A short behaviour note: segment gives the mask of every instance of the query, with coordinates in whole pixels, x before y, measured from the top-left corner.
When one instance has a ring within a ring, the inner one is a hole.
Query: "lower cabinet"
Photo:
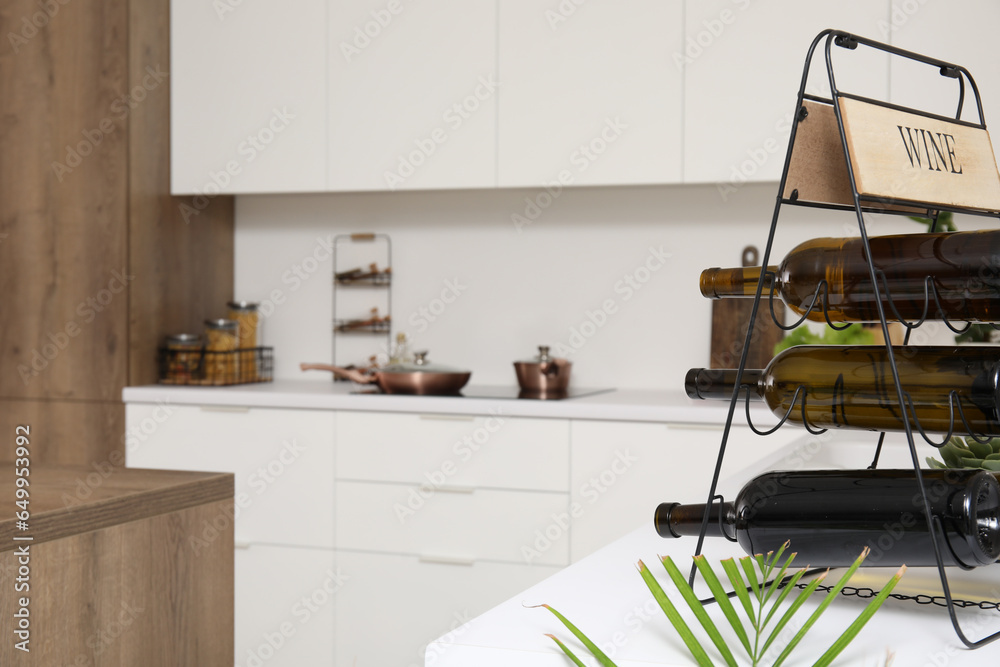
[[[428,643],[449,633],[460,632],[461,626],[487,610],[559,571],[559,567],[475,561],[460,564],[389,554],[338,551],[336,555],[337,568],[348,578],[337,595],[335,664],[339,667],[420,667],[425,664],[425,650]],[[426,665],[432,667],[437,656],[427,656]],[[302,666],[320,664],[302,662]]]
[[[350,580],[337,566],[333,551],[329,549],[276,546],[252,544],[235,550],[235,659],[237,667],[283,667],[328,666],[333,664],[335,645],[335,609],[340,595]]]

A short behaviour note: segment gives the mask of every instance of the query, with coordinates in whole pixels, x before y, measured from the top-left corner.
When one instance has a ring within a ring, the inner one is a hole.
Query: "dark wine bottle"
[[[764,370],[748,369],[743,372],[743,384],[750,385],[750,399],[763,401],[779,419],[787,413],[790,422],[803,424],[803,400],[805,421],[811,428],[842,428],[900,432],[905,428],[885,346],[837,346],[815,345],[788,348],[774,357]],[[912,404],[912,410],[908,410],[911,430],[918,431],[913,415],[926,433],[947,433],[953,422],[955,432],[1000,437],[1000,347],[993,346],[893,347],[894,356],[902,387]],[[690,369],[685,379],[685,390],[690,398],[730,400],[734,387],[736,370]],[[951,407],[950,392],[955,392],[961,409]],[[795,392],[801,386],[803,390],[789,414]],[[966,430],[961,414],[969,426]]]
[[[885,299],[886,284],[900,318],[910,321],[922,318],[928,298],[927,318],[959,321],[1000,322],[1000,230],[968,232],[925,233],[871,237],[869,241],[874,266],[885,274],[886,283],[878,282],[886,318],[894,320],[894,314]],[[775,294],[793,311],[801,315],[805,313],[821,280],[828,283],[826,307],[831,321],[880,321],[861,238],[819,238],[801,244],[791,251],[778,266],[767,267],[774,272]],[[762,267],[707,269],[701,273],[700,288],[703,295],[710,298],[753,297]],[[932,297],[925,298],[925,278],[932,276],[940,299],[940,313]],[[822,303],[818,303],[808,319],[824,321]],[[766,280],[764,297],[772,286]]]
[[[851,565],[865,547],[872,549],[864,566],[930,566],[936,564],[932,542],[914,470],[822,470],[764,473],[746,484],[732,503],[713,504],[707,535],[735,539],[748,554],[755,555],[777,550],[787,540],[799,563],[816,567],[839,567]],[[982,470],[942,469],[921,471],[933,516],[941,520],[938,541],[944,565],[975,567],[995,563],[1000,555],[1000,485],[994,475]],[[706,505],[663,503],[656,508],[654,523],[659,535],[669,538],[699,534]]]

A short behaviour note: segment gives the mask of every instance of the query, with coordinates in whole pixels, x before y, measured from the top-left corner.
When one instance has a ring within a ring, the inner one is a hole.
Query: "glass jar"
[[[202,339],[200,335],[183,333],[166,336],[167,355],[166,360],[165,381],[176,384],[188,384],[196,377],[202,356]]]
[[[232,301],[227,303],[229,319],[237,322],[237,347],[239,351],[239,382],[254,382],[258,380],[258,369],[256,357],[258,344],[259,304],[245,301]]]
[[[204,358],[205,378],[208,384],[232,384],[238,382],[238,324],[235,320],[227,319],[213,319],[205,321],[206,329],[206,341]]]

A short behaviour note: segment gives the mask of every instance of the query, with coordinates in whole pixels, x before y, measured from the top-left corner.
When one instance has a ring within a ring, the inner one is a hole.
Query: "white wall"
[[[697,290],[700,270],[713,266],[738,265],[742,248],[750,242],[764,248],[777,184],[752,184],[723,199],[715,186],[596,188],[566,189],[529,225],[517,230],[510,216],[525,213],[526,198],[537,198],[543,190],[495,190],[237,197],[235,293],[238,299],[267,301],[276,290],[283,300],[264,324],[264,342],[276,347],[276,377],[329,381],[328,375],[298,371],[299,361],[331,361],[332,264],[318,240],[340,233],[375,231],[391,235],[394,254],[393,331],[406,330],[417,349],[427,348],[432,360],[473,370],[473,384],[516,384],[511,362],[533,355],[537,344],[562,345],[574,362],[574,385],[640,388],[679,388],[686,369],[708,363],[711,305]],[[777,239],[775,261],[797,243],[810,237],[857,235],[852,215],[784,206]],[[637,292],[622,283],[625,275],[642,275],[652,247],[671,255]],[[902,218],[873,219],[869,232],[875,234],[921,229]],[[599,311],[608,299],[616,309],[601,327],[590,329],[588,313]],[[435,303],[450,280],[463,288],[452,304]],[[419,311],[433,307],[441,313],[431,323]],[[302,263],[317,251],[321,261]],[[574,329],[592,336],[573,336]],[[306,280],[294,275],[296,265]]]

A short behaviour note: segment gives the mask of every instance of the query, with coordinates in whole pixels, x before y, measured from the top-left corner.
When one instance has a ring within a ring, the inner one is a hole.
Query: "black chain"
[[[947,608],[947,599],[943,596],[933,596],[921,594],[914,596],[902,594],[890,593],[888,597],[898,600],[907,601],[912,601],[920,605],[933,605]],[[1000,602],[979,601],[981,602],[962,600],[953,598],[952,602],[955,608],[978,608],[984,610],[1000,612]],[[855,596],[863,599],[874,598],[879,592],[867,587],[854,587],[846,586],[840,591],[843,596]],[[830,592],[834,586],[825,586],[821,585],[816,587],[817,592]],[[798,583],[795,588],[804,589],[810,584]],[[787,584],[779,582],[777,587],[782,588]]]

